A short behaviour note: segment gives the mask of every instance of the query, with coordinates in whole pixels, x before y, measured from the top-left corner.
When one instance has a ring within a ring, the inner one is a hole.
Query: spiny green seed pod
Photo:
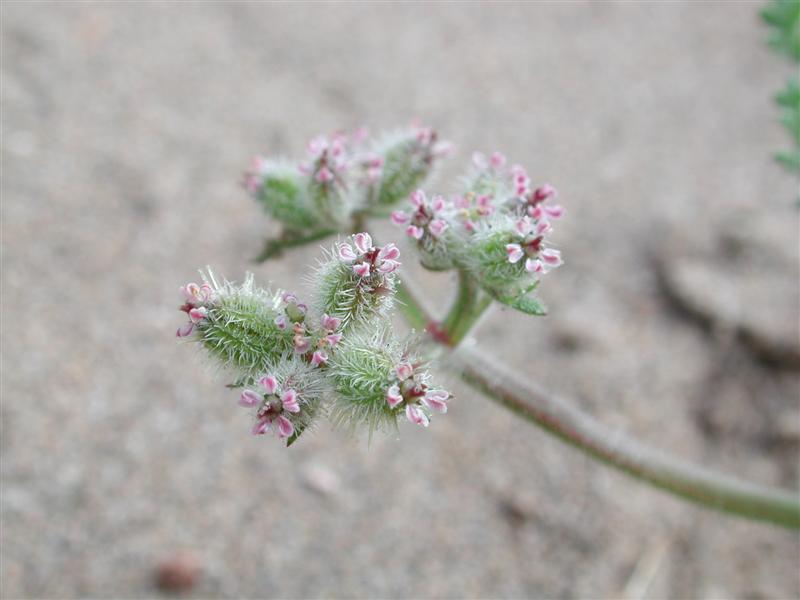
[[[210,300],[206,304],[207,311],[204,318],[196,323],[197,338],[208,352],[226,366],[231,367],[244,374],[255,374],[263,370],[265,365],[275,362],[285,353],[293,349],[293,333],[290,328],[280,328],[276,321],[280,297],[255,286],[252,274],[248,274],[243,284],[238,286],[227,281],[219,285],[210,271],[207,280],[214,290]]]
[[[370,234],[360,233],[352,236],[353,246],[348,242],[339,242],[320,265],[314,277],[316,292],[315,308],[317,313],[330,315],[341,320],[342,331],[346,331],[356,325],[378,318],[386,318],[387,311],[391,308],[395,289],[395,271],[400,263],[396,260],[399,256],[399,250],[392,243],[380,248],[373,247]]]

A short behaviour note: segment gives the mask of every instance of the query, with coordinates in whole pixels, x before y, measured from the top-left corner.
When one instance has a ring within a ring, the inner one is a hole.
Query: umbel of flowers
[[[309,142],[305,159],[298,161],[276,160],[254,157],[251,169],[245,173],[243,186],[284,229],[281,237],[273,247],[268,244],[263,259],[271,256],[285,244],[295,246],[298,240],[318,239],[346,228],[356,216],[379,215],[406,197],[430,174],[440,159],[449,152],[451,145],[440,140],[438,134],[428,127],[415,126],[371,140],[363,127],[351,133],[341,131],[328,135],[320,135]]]
[[[387,327],[393,300],[400,253],[394,243],[375,247],[369,234],[362,232],[336,244],[322,261],[314,276],[314,301],[306,305],[293,294],[282,291],[274,293],[256,286],[250,274],[241,285],[217,279],[209,269],[202,274],[202,283],[190,283],[180,288],[185,302],[180,308],[189,318],[176,332],[177,337],[197,343],[234,381],[230,386],[240,388],[239,404],[252,413],[252,432],[258,436],[270,432],[290,444],[324,416],[352,429],[362,424],[371,431],[395,427],[400,416],[415,424],[427,427],[433,413],[445,413],[450,393],[431,384],[427,366],[414,350],[414,337],[400,339]]]
[[[419,253],[423,266],[433,270],[458,269],[467,274],[494,299],[528,313],[543,314],[543,306],[529,294],[538,284],[543,275],[562,264],[561,254],[550,241],[549,236],[553,230],[553,222],[562,216],[563,208],[554,202],[556,190],[548,184],[533,186],[525,169],[521,165],[506,166],[506,158],[496,151],[488,159],[480,154],[474,154],[472,170],[466,175],[461,191],[448,199],[440,195],[429,196],[421,190],[416,190],[409,195],[410,210],[395,210],[391,216],[392,223],[402,227]]]

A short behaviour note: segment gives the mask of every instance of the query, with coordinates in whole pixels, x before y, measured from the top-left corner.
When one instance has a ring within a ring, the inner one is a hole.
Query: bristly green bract
[[[276,298],[264,290],[254,288],[252,275],[248,275],[244,284],[237,286],[227,282],[216,290],[217,298],[206,319],[197,326],[200,341],[206,349],[226,366],[236,369],[246,374],[257,374],[292,349],[292,332],[289,328],[282,330],[273,322],[278,314],[276,307]]]
[[[421,184],[431,171],[432,160],[429,148],[421,144],[413,133],[391,136],[385,140],[379,153],[384,156],[383,174],[377,196],[377,204],[391,206],[404,199]]]
[[[296,168],[279,163],[268,163],[258,198],[268,213],[287,227],[291,231],[305,231],[319,227],[320,223],[312,202],[305,190],[307,186],[306,177],[301,177]]]
[[[334,252],[330,252],[326,260],[321,263],[314,277],[316,291],[315,300],[316,313],[323,313],[341,319],[343,332],[374,319],[385,319],[393,303],[394,287],[394,275],[373,274],[369,277],[362,278],[354,274],[351,266],[342,262],[335,256]],[[380,287],[375,287],[380,283]]]
[[[396,427],[397,411],[390,408],[386,400],[386,395],[392,373],[403,357],[405,345],[392,336],[389,330],[384,326],[376,330],[363,330],[354,332],[340,345],[329,366],[329,371],[336,393],[336,399],[331,410],[331,419],[335,426],[343,426],[352,429],[365,423],[371,433],[376,430],[384,430]]]

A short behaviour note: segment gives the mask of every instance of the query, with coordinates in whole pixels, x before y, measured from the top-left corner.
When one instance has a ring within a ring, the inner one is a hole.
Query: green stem
[[[466,382],[514,413],[611,467],[677,496],[704,506],[740,516],[793,528],[800,528],[800,500],[797,494],[763,487],[706,469],[656,451],[605,426],[573,405],[527,383],[495,364],[484,353],[461,347],[452,353],[447,362],[457,368]],[[458,316],[465,316],[475,322],[481,302],[467,300],[466,282],[460,280],[459,292],[448,320],[452,322]],[[412,323],[432,322],[426,310],[412,294],[403,297],[402,309]],[[447,332],[461,340],[469,328],[460,327]]]
[[[254,260],[259,263],[281,255],[283,251],[287,249],[304,245],[324,238],[335,234],[337,230],[321,230],[308,235],[297,235],[284,233],[280,237],[266,240],[264,247],[261,252]]]

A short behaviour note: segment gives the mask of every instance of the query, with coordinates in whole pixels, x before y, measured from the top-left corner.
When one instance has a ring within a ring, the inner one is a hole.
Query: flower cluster
[[[449,201],[438,194],[429,199],[421,189],[408,195],[412,210],[395,210],[390,218],[394,224],[404,227],[407,235],[414,239],[424,267],[435,270],[457,268],[473,277],[477,284],[498,300],[521,310],[534,306],[529,302],[520,302],[537,284],[540,277],[562,263],[560,252],[554,248],[548,238],[553,229],[552,222],[563,215],[563,208],[553,202],[557,192],[548,183],[535,188],[526,170],[520,165],[507,166],[506,157],[496,151],[488,157],[478,153],[473,156],[473,169],[465,178],[465,188]],[[540,304],[534,314],[540,314]]]
[[[391,243],[376,248],[369,234],[362,232],[338,243],[321,266],[316,278],[316,301],[308,305],[289,292],[272,293],[256,287],[250,275],[242,285],[217,282],[211,272],[204,273],[202,285],[188,284],[181,289],[187,301],[180,309],[189,314],[191,322],[179,331],[179,337],[190,337],[237,377],[232,386],[243,387],[238,404],[255,410],[254,435],[273,431],[290,445],[322,415],[331,413],[334,423],[367,424],[370,429],[394,426],[402,408],[387,405],[387,382],[396,382],[407,418],[415,423],[428,425],[428,410],[442,411],[449,394],[428,388],[428,373],[420,367],[407,373],[402,366],[394,368],[412,354],[411,340],[399,340],[385,326],[394,290],[394,276],[400,265],[398,248]],[[383,331],[380,340],[371,335],[377,329]],[[422,363],[409,359],[409,365]]]
[[[414,365],[404,361],[393,370],[393,381],[386,393],[386,399],[388,406],[392,409],[404,409],[406,417],[410,422],[427,427],[429,423],[429,415],[423,408],[442,413],[447,413],[447,402],[450,396],[448,391],[437,389],[430,389],[421,377],[419,372],[415,373]]]
[[[391,243],[379,248],[373,247],[371,236],[367,233],[359,233],[353,237],[353,246],[346,242],[338,244],[338,255],[342,262],[352,266],[353,273],[364,279],[374,273],[389,274],[397,270],[401,263],[397,260],[400,253],[398,248]]]
[[[209,313],[209,305],[213,304],[214,294],[213,288],[208,283],[204,282],[203,284],[189,283],[181,287],[181,292],[185,299],[185,303],[179,309],[187,314],[190,320],[176,331],[176,337],[185,337],[189,336],[197,325],[205,321]]]
[[[239,404],[244,407],[257,407],[256,420],[252,430],[253,435],[261,435],[270,430],[274,424],[276,434],[281,438],[288,438],[294,433],[295,429],[292,419],[293,415],[301,412],[301,408],[296,390],[288,388],[282,391],[274,374],[259,378],[257,390],[246,389],[241,393]]]

